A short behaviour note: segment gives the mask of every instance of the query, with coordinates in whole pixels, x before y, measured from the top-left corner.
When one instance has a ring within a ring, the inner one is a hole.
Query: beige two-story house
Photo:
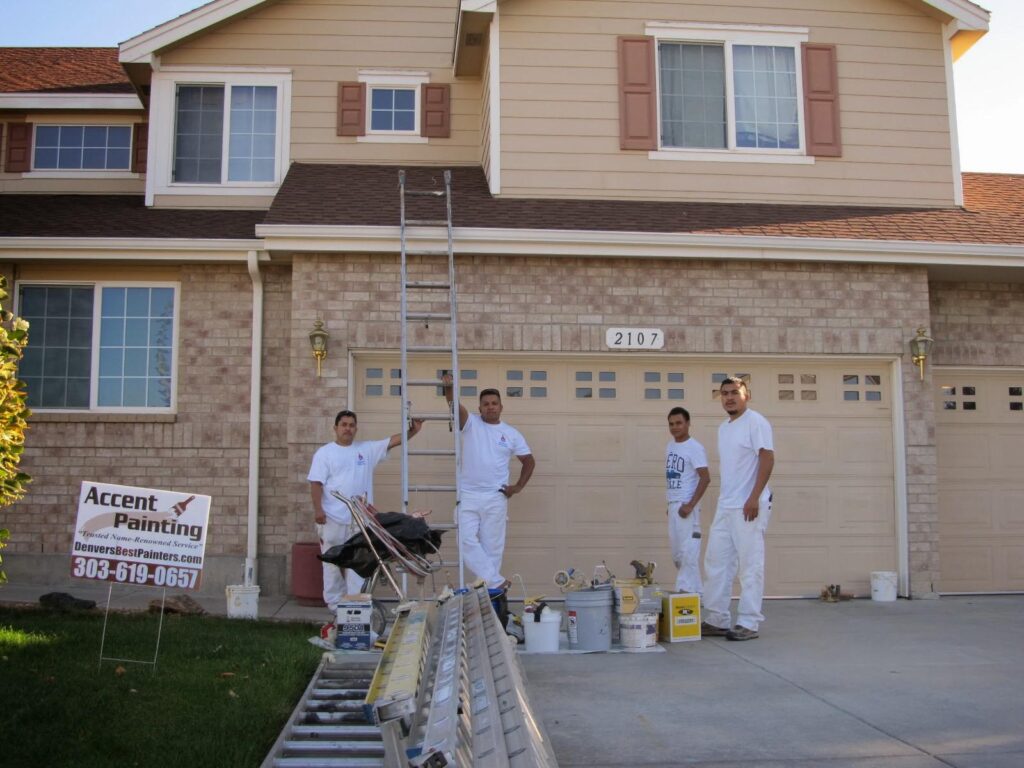
[[[469,407],[482,387],[501,389],[507,419],[526,435],[539,465],[533,481],[512,503],[505,564],[534,591],[546,591],[556,570],[601,564],[624,576],[632,559],[669,564],[663,500],[666,413],[686,406],[716,474],[717,383],[727,374],[747,375],[755,407],[772,421],[776,434],[775,505],[768,533],[767,588],[772,595],[815,595],[828,583],[865,595],[873,570],[897,571],[903,595],[1024,590],[1024,177],[960,172],[952,67],[989,29],[989,13],[967,0],[579,2],[564,0],[213,1],[111,49],[0,49],[0,263],[33,330],[21,370],[35,414],[24,464],[35,479],[27,498],[0,514],[13,536],[5,565],[12,578],[47,583],[66,573],[79,484],[84,479],[210,494],[213,498],[204,590],[252,578],[269,594],[288,591],[292,545],[315,538],[305,476],[314,449],[331,438],[332,414],[346,406],[359,412],[361,437],[382,437],[401,429],[399,169],[412,187],[439,189],[451,169],[462,396]],[[377,472],[377,506],[400,508],[400,460]],[[330,334],[320,377],[307,338],[317,320]],[[450,520],[453,496],[437,493],[412,502]],[[935,341],[926,360],[913,363],[910,344],[922,327]],[[448,440],[445,426],[433,424],[416,440],[428,449]],[[416,392],[417,408],[442,408],[439,391]],[[421,357],[411,375],[431,377],[445,364]],[[420,241],[443,245],[444,229],[415,229]],[[621,343],[629,332],[657,334],[658,344]],[[704,503],[707,526],[718,493],[715,481]],[[429,258],[411,256],[410,270],[428,274]],[[452,474],[438,457],[423,476]],[[437,327],[414,330],[425,344]]]

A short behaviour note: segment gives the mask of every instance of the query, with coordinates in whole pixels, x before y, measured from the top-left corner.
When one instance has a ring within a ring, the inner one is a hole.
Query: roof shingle
[[[454,224],[463,227],[606,231],[840,239],[1024,245],[1024,176],[989,174],[964,174],[965,208],[912,208],[613,200],[523,199],[493,198],[480,167],[452,168]],[[393,166],[293,164],[263,224],[394,226],[399,223],[398,168]],[[442,167],[412,167],[407,169],[410,188],[438,187],[443,184]],[[431,198],[413,198],[408,204],[410,218],[437,218],[436,211],[429,211]]]
[[[0,93],[133,93],[134,89],[119,62],[118,48],[48,47],[0,47]]]

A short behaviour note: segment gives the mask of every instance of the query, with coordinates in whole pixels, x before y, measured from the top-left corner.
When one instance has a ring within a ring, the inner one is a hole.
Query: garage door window
[[[645,371],[643,376],[644,384],[644,399],[649,400],[684,400],[685,392],[680,385],[685,379],[684,373],[680,371]]]
[[[843,400],[850,402],[855,401],[878,402],[882,400],[881,384],[882,378],[880,374],[843,374]]]
[[[977,410],[977,405],[976,386],[941,386],[940,390],[943,398],[942,403],[943,410],[954,410],[973,411]]]

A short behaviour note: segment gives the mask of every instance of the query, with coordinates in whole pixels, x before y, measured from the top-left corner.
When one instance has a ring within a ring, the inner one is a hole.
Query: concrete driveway
[[[671,645],[665,654],[522,655],[531,702],[547,728],[560,766],[705,766],[709,768],[764,766],[823,766],[827,768],[1019,768],[1024,765],[1024,596],[986,596],[878,603],[863,600],[834,604],[811,601],[769,601],[760,639],[739,643],[717,638]]]

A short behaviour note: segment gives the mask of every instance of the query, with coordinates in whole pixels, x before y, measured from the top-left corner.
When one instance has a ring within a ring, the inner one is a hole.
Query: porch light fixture
[[[327,356],[327,345],[329,334],[323,327],[323,320],[316,320],[314,323],[314,329],[308,334],[312,350],[313,355],[316,360],[317,368],[317,378],[321,377],[321,368],[323,359]]]
[[[917,335],[909,342],[912,355],[912,363],[917,366],[920,372],[920,379],[924,380],[925,363],[930,353],[934,340],[928,336],[924,327],[917,328]]]

